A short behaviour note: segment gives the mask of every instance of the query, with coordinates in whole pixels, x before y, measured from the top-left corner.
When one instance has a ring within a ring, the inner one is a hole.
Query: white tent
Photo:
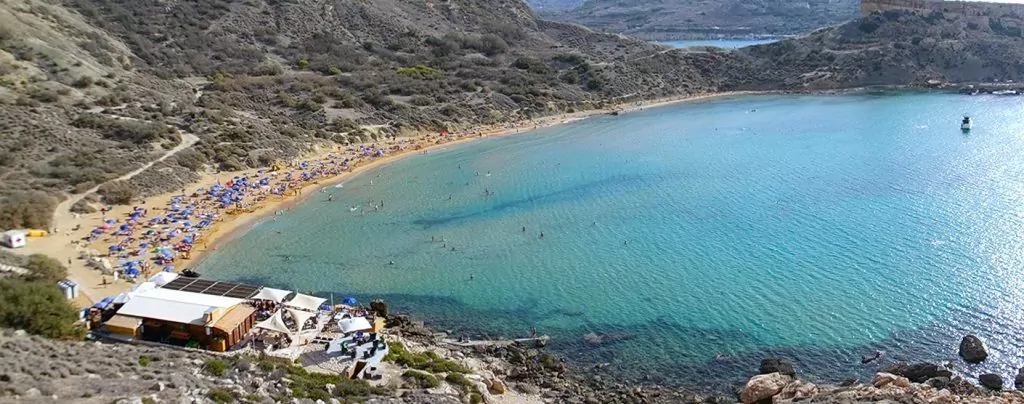
[[[263,287],[258,293],[250,299],[256,299],[269,300],[280,303],[282,301],[289,295],[293,292],[285,290],[271,288],[267,287]]]
[[[284,304],[287,306],[304,309],[311,311],[318,311],[320,305],[324,303],[326,299],[298,293],[292,299]]]
[[[171,272],[159,272],[150,278],[149,277],[149,282],[155,283],[156,286],[162,286],[178,278],[179,274]]]
[[[372,327],[369,321],[364,317],[355,317],[341,320],[337,322],[338,326],[343,333],[349,333],[359,331],[365,331],[372,330]]]
[[[302,331],[302,327],[308,319],[316,315],[315,313],[310,312],[291,308],[286,309],[292,317],[296,322],[297,331]]]
[[[292,331],[286,326],[281,318],[281,312],[279,311],[274,313],[271,317],[255,325],[256,328],[266,329],[268,330],[275,331],[291,335],[293,331]]]

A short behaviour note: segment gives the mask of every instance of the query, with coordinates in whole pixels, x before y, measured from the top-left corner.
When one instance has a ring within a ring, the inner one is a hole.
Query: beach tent
[[[11,230],[0,234],[0,244],[8,248],[22,248],[26,246],[27,234],[26,232],[18,230]]]
[[[364,317],[353,317],[355,318],[342,319],[337,322],[339,329],[346,334],[358,331],[369,331],[373,328],[369,321]]]
[[[313,311],[317,311],[321,304],[325,302],[327,299],[317,297],[298,293],[292,299],[284,304],[287,306]]]
[[[316,315],[316,313],[290,308],[286,309],[295,321],[296,323],[296,331],[302,331],[302,327],[308,319]]]
[[[280,303],[289,295],[293,292],[290,291],[266,287],[263,287],[257,294],[252,297],[252,299],[257,299],[268,300]]]
[[[284,322],[281,318],[281,312],[279,311],[274,313],[271,317],[255,325],[256,328],[259,328],[283,333],[288,335],[292,334],[292,330],[288,329]]]

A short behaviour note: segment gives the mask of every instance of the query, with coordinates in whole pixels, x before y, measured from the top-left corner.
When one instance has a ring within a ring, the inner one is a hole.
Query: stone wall
[[[1020,17],[1024,17],[1024,4],[979,2],[973,1],[913,0],[861,0],[861,10],[862,16],[866,16],[876,11],[899,10],[936,11],[947,13],[958,13],[976,17],[983,16],[999,17],[1007,14],[1011,14]]]

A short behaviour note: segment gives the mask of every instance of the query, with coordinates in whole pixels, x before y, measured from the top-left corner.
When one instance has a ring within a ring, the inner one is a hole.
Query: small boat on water
[[[970,131],[972,126],[971,119],[969,116],[964,116],[961,125],[961,130],[965,132]]]

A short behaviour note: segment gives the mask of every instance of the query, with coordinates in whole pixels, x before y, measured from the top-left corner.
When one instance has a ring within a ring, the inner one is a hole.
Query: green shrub
[[[300,68],[300,69],[304,69],[309,66],[310,62],[309,61],[306,57],[301,57],[296,61],[296,66]]]
[[[31,272],[27,275],[28,280],[55,283],[67,277],[67,268],[58,260],[43,254],[33,254],[28,257],[27,263],[23,266]]]
[[[14,278],[0,279],[0,326],[15,329],[22,329],[30,333],[51,338],[81,338],[85,331],[74,325],[78,318],[77,310],[70,305],[66,298],[54,284],[48,281],[32,281]]]
[[[82,76],[73,82],[72,85],[77,88],[87,88],[93,85],[94,81],[92,77],[88,76]]]
[[[335,76],[339,75],[343,72],[337,67],[331,66],[328,70],[328,74]]]
[[[222,388],[214,388],[209,391],[208,396],[210,399],[216,403],[230,403],[235,401],[235,396],[233,392],[229,390]]]
[[[403,377],[407,378],[417,386],[421,388],[433,388],[437,387],[441,384],[435,376],[427,372],[411,369],[402,374]]]
[[[138,360],[138,364],[141,366],[147,366],[151,363],[151,359],[149,357],[145,356],[140,356]]]
[[[478,404],[483,402],[482,394],[478,393],[470,393],[469,396],[469,400],[471,404]]]
[[[227,363],[218,359],[207,359],[204,365],[204,370],[208,373],[215,376],[222,376],[226,374],[230,367]]]
[[[53,212],[58,202],[51,196],[39,191],[15,192],[0,198],[0,229],[36,228],[45,229],[50,228]]]
[[[117,205],[126,205],[131,204],[133,200],[137,195],[137,190],[130,184],[126,181],[116,181],[111,183],[105,184],[98,189],[97,193],[101,195],[106,203]]]
[[[397,342],[390,342],[388,345],[389,351],[384,360],[393,362],[400,365],[420,370],[425,370],[436,373],[447,373],[451,372],[464,373],[470,373],[469,369],[453,361],[439,357],[436,353],[429,351],[418,353],[412,353],[406,350],[402,344]]]

